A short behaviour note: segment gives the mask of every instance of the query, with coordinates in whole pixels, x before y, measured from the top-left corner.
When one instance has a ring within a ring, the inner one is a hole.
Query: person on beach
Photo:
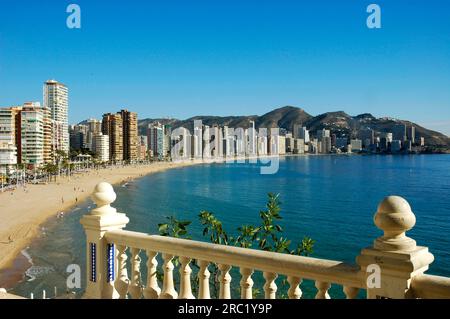
[[[64,198],[62,196],[61,202],[62,200],[62,204],[64,204]]]

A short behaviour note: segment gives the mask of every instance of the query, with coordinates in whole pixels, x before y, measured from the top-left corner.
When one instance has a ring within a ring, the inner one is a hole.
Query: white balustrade
[[[241,298],[244,299],[252,299],[253,297],[253,293],[252,289],[254,283],[251,277],[253,273],[252,269],[245,268],[241,268],[240,271],[242,277],[240,282],[241,290]]]
[[[118,293],[119,293],[120,299],[126,299],[129,287],[130,282],[128,278],[127,267],[126,261],[128,259],[126,251],[127,251],[127,247],[124,245],[117,245],[118,255],[118,271],[119,277],[117,281],[116,279],[115,286],[115,287]]]
[[[289,286],[288,295],[289,299],[300,299],[302,296],[302,292],[300,288],[300,285],[302,281],[302,279],[297,277],[292,276],[288,276],[287,281],[288,281],[290,288]]]
[[[132,267],[131,280],[129,289],[129,293],[133,299],[140,299],[142,296],[142,292],[141,278],[140,267],[141,259],[139,255],[140,251],[140,249],[134,248],[131,249],[132,255]]]
[[[97,207],[81,221],[86,231],[88,247],[88,281],[85,298],[137,298],[157,299],[194,298],[191,281],[192,271],[190,264],[192,260],[196,260],[199,267],[197,275],[198,281],[198,299],[211,299],[210,284],[211,275],[208,265],[216,264],[219,272],[217,279],[220,286],[219,299],[231,299],[231,277],[230,270],[234,267],[239,268],[241,276],[239,284],[241,289],[241,298],[252,299],[254,283],[252,277],[254,271],[262,272],[265,281],[263,286],[265,299],[275,299],[278,291],[276,281],[279,275],[286,276],[288,285],[287,296],[291,299],[300,299],[302,295],[301,284],[303,279],[314,280],[317,291],[315,299],[330,299],[329,290],[332,283],[341,286],[347,299],[357,298],[360,290],[366,290],[368,298],[386,297],[391,298],[450,298],[450,278],[426,275],[424,273],[433,260],[433,256],[428,252],[428,248],[417,246],[414,240],[406,236],[405,232],[414,226],[415,218],[408,203],[400,197],[388,197],[380,204],[374,218],[376,226],[384,231],[384,235],[377,239],[371,247],[362,250],[356,265],[336,261],[227,246],[189,240],[151,235],[123,230],[129,219],[123,214],[119,214],[110,205],[115,199],[115,194],[110,184],[102,183],[96,186],[93,197]],[[367,285],[370,267],[375,264],[381,268],[381,288],[374,288]],[[147,280],[144,288],[141,279],[141,250],[147,253]],[[174,273],[174,261],[177,257],[179,262],[179,296],[175,288]],[[127,273],[127,253],[128,246],[131,252],[131,281]],[[162,275],[158,275],[158,253],[163,258]],[[158,283],[162,279],[162,290]],[[280,295],[284,295],[285,291],[280,291]]]
[[[180,257],[181,266],[180,269],[180,293],[179,298],[182,299],[195,299],[194,295],[192,294],[191,281],[191,275],[192,271],[189,265],[191,261],[191,259],[186,257]]]
[[[161,290],[158,285],[157,276],[157,267],[158,263],[156,259],[157,253],[149,250],[147,250],[147,259],[148,257],[147,266],[147,285],[145,289],[143,291],[144,297],[147,299],[158,299],[161,292]]]
[[[201,260],[197,262],[200,268],[198,273],[199,287],[199,293],[198,298],[201,299],[209,299],[211,298],[210,293],[210,282],[209,284],[210,276],[210,271],[208,270],[209,262]]]
[[[277,286],[275,282],[275,280],[279,276],[275,273],[264,272],[263,277],[264,275],[265,283],[264,287],[265,295],[265,299],[276,299]]]
[[[317,289],[317,293],[315,297],[315,299],[330,299],[330,297],[328,293],[328,291],[331,286],[331,284],[326,282],[317,281],[315,282],[315,286]]]
[[[231,299],[231,289],[230,291],[231,276],[229,272],[232,266],[224,264],[220,264],[219,267],[220,273],[219,280],[220,284],[220,288],[219,299]]]
[[[164,270],[163,287],[162,291],[160,295],[160,299],[177,299],[178,295],[178,294],[175,289],[173,277],[173,273],[174,267],[172,260],[173,260],[174,256],[170,254],[163,254],[164,264]]]

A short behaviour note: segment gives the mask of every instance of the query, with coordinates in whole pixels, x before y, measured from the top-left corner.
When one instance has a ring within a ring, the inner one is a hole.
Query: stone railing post
[[[374,218],[375,225],[384,232],[384,235],[375,240],[373,246],[362,250],[360,256],[357,257],[357,262],[361,268],[361,275],[367,286],[367,296],[369,299],[382,298],[386,298],[403,299],[411,297],[410,288],[411,279],[417,275],[423,274],[434,260],[434,256],[429,252],[427,247],[416,246],[416,241],[406,236],[406,232],[414,227],[416,220],[410,206],[406,200],[397,196],[391,196],[384,199],[379,206]]]
[[[97,185],[91,197],[97,206],[90,213],[82,217],[81,222],[85,230],[86,235],[87,253],[87,285],[84,298],[95,299],[103,299],[119,298],[118,292],[114,289],[114,282],[117,270],[116,259],[116,247],[113,245],[108,245],[104,236],[107,231],[122,229],[126,226],[129,221],[125,214],[117,213],[116,209],[109,205],[116,200],[116,195],[112,186],[106,182],[102,182]]]

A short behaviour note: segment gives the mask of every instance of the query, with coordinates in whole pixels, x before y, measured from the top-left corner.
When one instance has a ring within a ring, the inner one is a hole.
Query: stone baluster
[[[92,299],[105,299],[118,298],[119,295],[115,288],[116,266],[116,249],[113,244],[108,244],[105,237],[106,231],[123,229],[129,221],[125,214],[117,213],[116,209],[110,206],[116,200],[116,195],[112,186],[108,183],[102,182],[95,187],[92,198],[96,206],[90,213],[82,217],[81,222],[86,233],[87,253],[87,286],[83,298]]]
[[[164,264],[163,266],[164,268],[163,289],[160,295],[160,299],[176,299],[178,298],[178,294],[176,291],[174,286],[173,273],[174,266],[172,262],[174,256],[169,254],[163,254]]]
[[[265,299],[276,299],[277,286],[275,282],[275,281],[278,276],[276,273],[272,273],[264,272],[263,277],[264,275],[265,281],[264,289],[265,293]]]
[[[180,261],[181,265],[180,270],[180,293],[179,298],[182,299],[195,299],[194,295],[192,294],[191,281],[191,275],[192,271],[189,265],[191,261],[191,259],[186,257],[180,257]]]
[[[253,269],[244,268],[240,268],[240,272],[242,276],[240,283],[241,289],[241,298],[244,299],[251,299],[253,298],[253,294],[252,290],[254,282],[253,281],[251,277],[253,273]]]
[[[315,282],[315,286],[317,289],[317,293],[315,297],[315,299],[330,299],[330,297],[328,293],[329,288],[330,290],[331,284],[326,282],[317,281]]]
[[[147,283],[146,287],[143,291],[144,297],[147,299],[158,299],[160,294],[161,290],[158,285],[157,276],[157,267],[158,263],[156,259],[157,253],[152,251],[147,250],[147,255],[148,259],[147,264]]]
[[[132,298],[135,299],[140,299],[142,296],[142,292],[143,288],[142,287],[141,278],[140,267],[141,259],[139,255],[140,251],[140,249],[134,248],[131,249],[132,255],[131,281],[130,283],[129,292]]]
[[[403,299],[411,297],[410,285],[413,276],[417,276],[423,274],[434,260],[434,256],[429,252],[427,247],[416,246],[416,241],[406,236],[406,232],[414,227],[416,219],[408,202],[403,198],[396,196],[389,196],[380,203],[374,217],[374,224],[385,233],[380,237],[374,241],[373,246],[362,250],[360,255],[357,258],[357,262],[360,266],[361,270],[361,277],[365,279],[367,290],[367,298],[371,299],[380,298],[386,298]]]
[[[302,296],[302,292],[300,288],[300,285],[302,281],[302,279],[297,277],[289,276],[288,276],[287,280],[290,286],[288,291],[288,295],[289,299],[300,299]]]
[[[115,284],[115,288],[119,294],[120,295],[120,299],[126,299],[127,297],[130,282],[128,277],[127,268],[127,264],[126,262],[128,258],[126,253],[127,249],[127,247],[123,245],[117,245],[118,255],[117,260],[118,258],[118,274],[119,276],[118,280],[116,280]]]
[[[350,287],[346,286],[343,287],[344,294],[345,294],[347,299],[356,299],[357,296],[359,292],[359,288]]]
[[[199,285],[199,290],[198,299],[210,299],[210,285],[209,281],[210,277],[210,273],[208,269],[209,263],[209,262],[201,260],[198,261],[198,265],[200,268],[198,273]]]
[[[220,276],[219,275],[220,286],[219,299],[231,299],[231,297],[230,284],[232,279],[230,274],[229,273],[231,266],[229,265],[219,264]]]

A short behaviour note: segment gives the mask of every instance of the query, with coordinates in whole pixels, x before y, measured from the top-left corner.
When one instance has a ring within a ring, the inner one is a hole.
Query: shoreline
[[[12,288],[23,279],[24,273],[29,267],[25,257],[23,256],[22,251],[27,249],[31,243],[38,239],[43,225],[52,218],[56,218],[57,214],[62,211],[66,213],[75,208],[77,204],[85,202],[90,196],[96,184],[103,181],[116,185],[132,180],[136,180],[149,175],[176,168],[181,168],[201,164],[227,163],[225,160],[193,160],[174,162],[160,162],[143,165],[134,165],[95,170],[75,175],[70,178],[62,177],[57,180],[46,185],[29,185],[25,188],[18,188],[13,193],[9,192],[0,193],[0,288]],[[280,158],[328,155],[347,156],[352,156],[360,154],[289,154],[279,155]],[[253,158],[234,158],[233,163],[237,163],[238,160],[249,160]],[[31,212],[30,207],[34,208]]]
[[[105,181],[113,185],[117,185],[127,181],[138,179],[151,174],[165,171],[170,169],[186,167],[205,163],[200,161],[190,161],[177,163],[169,162],[160,162],[144,165],[135,165],[95,170],[67,177],[59,177],[56,182],[51,182],[45,185],[31,185],[11,191],[0,193],[0,273],[3,286],[4,285],[18,282],[18,261],[22,256],[22,251],[38,238],[42,225],[60,212],[67,212],[75,208],[77,204],[86,201],[90,196],[96,184]],[[22,259],[19,265],[25,265]],[[11,280],[8,275],[13,275]]]

